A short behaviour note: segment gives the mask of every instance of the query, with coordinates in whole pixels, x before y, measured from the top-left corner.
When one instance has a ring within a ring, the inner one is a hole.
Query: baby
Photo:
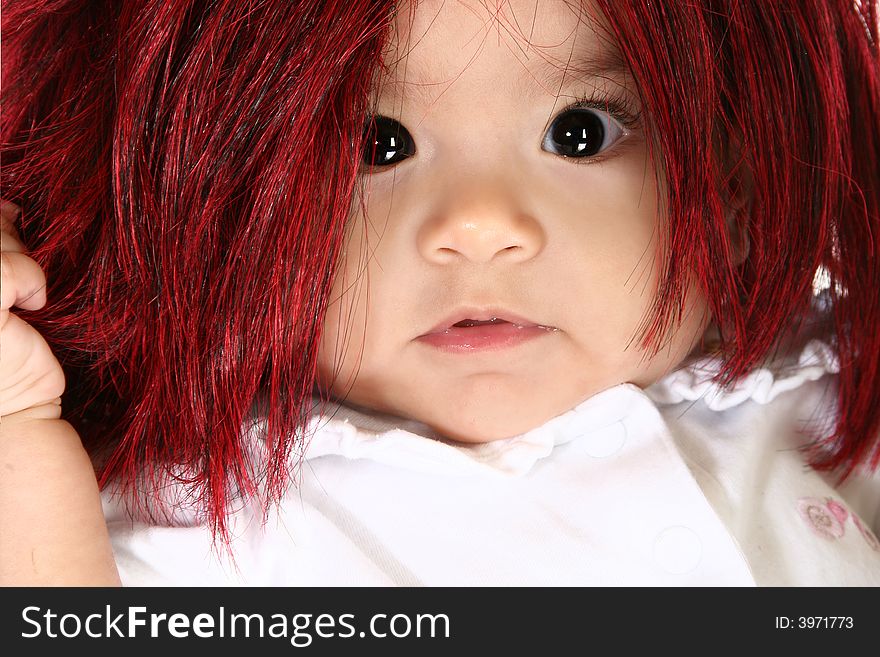
[[[513,2],[494,9],[474,3],[440,3],[403,6],[394,23],[387,71],[375,96],[370,137],[376,146],[364,154],[364,202],[355,216],[327,315],[318,358],[319,382],[350,404],[421,420],[455,441],[483,442],[516,435],[539,425],[602,390],[626,381],[645,387],[677,367],[699,344],[710,317],[708,302],[691,274],[684,309],[657,353],[646,353],[637,342],[639,325],[651,312],[664,257],[659,253],[658,188],[642,121],[638,90],[618,51],[580,7],[558,2]],[[747,251],[738,247],[731,257],[741,263]],[[460,329],[457,324],[494,321],[490,324]],[[741,246],[744,233],[731,237]]]
[[[81,265],[63,261],[61,242],[47,241],[29,258],[23,242],[38,238],[10,204],[4,205],[3,347],[28,356],[2,363],[3,378],[49,384],[4,385],[2,458],[17,470],[0,484],[0,512],[10,530],[0,541],[3,582],[165,584],[649,584],[676,585],[880,584],[880,482],[875,474],[880,410],[869,394],[878,377],[877,305],[851,274],[880,278],[868,255],[879,234],[877,170],[852,144],[880,145],[876,25],[875,3],[761,9],[732,4],[724,13],[673,4],[515,0],[498,4],[424,1],[355,3],[342,23],[329,5],[306,17],[269,2],[255,28],[202,11],[215,36],[187,35],[174,78],[194,91],[222,88],[243,110],[196,103],[217,138],[183,122],[191,97],[174,86],[152,100],[158,135],[142,127],[135,90],[150,61],[121,73],[119,142],[164,144],[114,164],[116,200],[93,215],[129,218],[115,235],[122,271],[140,273],[108,281],[99,249],[90,251],[96,298],[112,329],[88,339],[107,347],[66,390],[58,359],[74,368],[64,337],[36,312],[46,304],[42,267],[54,275]],[[849,110],[815,122],[806,98],[843,102],[821,73],[849,82]],[[244,72],[270,44],[288,70],[225,76],[217,61]],[[769,25],[780,31],[763,48],[794,63],[764,61],[741,46]],[[19,200],[38,167],[22,158],[1,192]],[[129,406],[97,408],[111,382]],[[146,19],[131,4],[120,12],[118,31]],[[61,394],[73,392],[75,427],[61,419]],[[98,485],[79,440],[89,444],[105,492],[98,508]],[[793,93],[777,83],[796,64],[801,74]],[[274,113],[243,121],[241,115],[275,99]],[[120,280],[133,291],[114,307],[108,299]],[[255,51],[226,50],[225,29]],[[778,134],[781,157],[766,139],[784,123],[798,129]],[[832,482],[820,469],[843,468],[848,482]],[[793,116],[760,113],[787,100]],[[368,116],[360,142],[346,132]],[[831,417],[849,433],[816,426]],[[112,370],[113,358],[145,372]],[[838,26],[852,37],[850,45],[835,43]],[[156,62],[169,44],[151,43]],[[814,288],[817,270],[834,279]],[[804,470],[804,447],[816,468]],[[126,303],[147,314],[135,320]]]

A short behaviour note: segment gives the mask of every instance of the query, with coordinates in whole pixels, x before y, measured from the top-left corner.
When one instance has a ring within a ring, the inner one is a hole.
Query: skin
[[[591,160],[562,157],[541,148],[552,120],[580,95],[623,95],[638,109],[636,87],[625,72],[585,78],[571,54],[608,50],[586,16],[564,2],[507,1],[498,11],[474,1],[427,1],[400,10],[386,57],[389,69],[377,86],[376,113],[397,119],[412,135],[417,153],[397,165],[364,171],[362,203],[355,210],[341,266],[336,276],[319,352],[318,385],[351,405],[416,420],[456,441],[485,442],[521,434],[568,410],[602,390],[626,382],[646,387],[677,367],[696,350],[710,322],[707,301],[695,284],[690,285],[683,317],[655,357],[638,348],[637,330],[651,309],[659,272],[658,188],[644,133],[638,128]],[[559,329],[511,348],[485,353],[449,354],[415,340],[461,305],[500,306],[534,322]],[[562,88],[547,71],[548,63],[567,72]]]
[[[16,229],[20,208],[11,203],[0,200],[0,343],[3,352],[0,361],[0,534],[0,586],[59,586],[118,585],[120,581],[113,557],[94,470],[77,432],[62,416],[61,397],[66,385],[63,370],[43,338],[35,329],[16,315],[13,309],[39,310],[46,305],[46,278],[38,263],[30,257]]]

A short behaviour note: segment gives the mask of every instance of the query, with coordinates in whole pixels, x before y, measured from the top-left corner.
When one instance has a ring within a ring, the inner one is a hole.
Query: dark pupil
[[[595,113],[584,111],[571,111],[559,117],[552,129],[552,138],[560,154],[564,156],[583,157],[595,155],[601,147],[604,139],[604,128],[599,118]]]
[[[385,117],[377,116],[368,122],[366,129],[363,162],[369,166],[383,166],[397,163],[412,154],[412,141],[408,132],[399,122]]]

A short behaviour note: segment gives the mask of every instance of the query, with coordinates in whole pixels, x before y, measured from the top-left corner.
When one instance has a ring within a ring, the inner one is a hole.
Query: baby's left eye
[[[575,108],[563,112],[556,117],[547,132],[542,145],[543,149],[563,157],[578,158],[592,157],[606,150],[624,136],[625,132],[618,122],[605,112],[582,108]]]

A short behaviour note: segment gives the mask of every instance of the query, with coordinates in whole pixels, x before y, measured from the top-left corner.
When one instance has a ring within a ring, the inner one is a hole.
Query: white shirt
[[[880,476],[859,471],[842,487],[806,466],[797,446],[796,426],[834,399],[838,363],[828,346],[814,339],[785,371],[758,369],[726,393],[709,381],[719,362],[708,357],[644,389],[624,383],[598,393],[575,408],[518,437],[474,446],[447,442],[420,423],[337,405],[312,418],[304,459],[287,494],[265,521],[257,503],[245,504],[230,514],[233,561],[223,549],[212,551],[212,535],[193,511],[180,513],[181,527],[158,527],[134,521],[105,493],[105,510],[122,582],[127,585],[743,585],[880,585]],[[247,434],[254,457],[261,458],[261,423]]]

